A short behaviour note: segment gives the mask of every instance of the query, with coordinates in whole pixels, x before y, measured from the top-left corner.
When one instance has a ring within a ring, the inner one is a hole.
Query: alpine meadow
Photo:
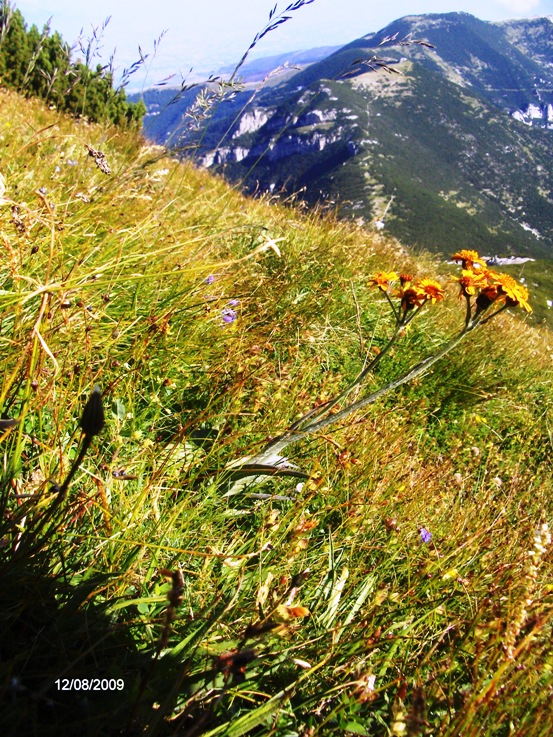
[[[553,340],[548,322],[535,319],[534,281],[485,258],[486,243],[431,243],[400,241],[389,232],[287,191],[245,194],[235,182],[145,138],[138,126],[146,108],[113,86],[113,71],[90,66],[95,54],[76,64],[58,34],[29,29],[7,0],[0,3],[0,372],[0,678],[2,735],[51,737],[262,737],[348,737],[547,737],[553,733],[553,579],[551,526],[553,519]],[[215,79],[203,87],[187,120],[215,135],[208,121],[224,95],[238,84],[244,56],[226,87]],[[314,0],[297,0],[281,11],[276,6],[251,48],[268,32],[286,33],[285,19]],[[388,61],[370,57],[371,74],[389,79]]]

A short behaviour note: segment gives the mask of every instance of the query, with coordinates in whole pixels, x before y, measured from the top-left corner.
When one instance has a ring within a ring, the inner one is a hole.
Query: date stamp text
[[[82,678],[62,678],[55,681],[55,685],[58,691],[122,691],[124,688],[124,680],[120,678],[118,679]]]

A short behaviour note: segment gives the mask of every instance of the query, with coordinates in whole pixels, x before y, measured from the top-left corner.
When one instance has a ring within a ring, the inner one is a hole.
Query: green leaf
[[[345,726],[345,731],[360,735],[367,736],[370,734],[363,725],[356,722],[349,721]]]

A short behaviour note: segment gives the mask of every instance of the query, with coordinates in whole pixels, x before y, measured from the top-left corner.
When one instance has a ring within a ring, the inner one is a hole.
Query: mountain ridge
[[[191,130],[178,135],[199,163],[243,184],[245,190],[299,193],[308,202],[337,202],[341,213],[388,230],[409,245],[418,245],[440,251],[472,244],[476,247],[506,255],[550,257],[553,252],[553,174],[550,163],[553,116],[553,44],[549,32],[553,25],[549,17],[518,21],[486,22],[465,13],[404,16],[377,32],[360,37],[273,88],[240,93],[221,105],[199,140]],[[156,123],[163,124],[163,111]],[[179,116],[174,114],[175,131]]]

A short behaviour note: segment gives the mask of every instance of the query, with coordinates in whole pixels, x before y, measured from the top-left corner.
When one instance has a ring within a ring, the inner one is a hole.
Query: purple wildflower
[[[204,282],[209,285],[213,283],[215,281],[215,277],[212,273],[205,278]]]
[[[428,531],[425,527],[420,527],[418,530],[422,543],[428,543],[431,541],[432,537],[432,533]]]
[[[235,321],[237,317],[237,312],[231,309],[226,308],[222,310],[222,318],[225,323],[231,323]]]
[[[237,299],[232,299],[228,301],[228,305],[232,307],[239,305],[239,300]]]

